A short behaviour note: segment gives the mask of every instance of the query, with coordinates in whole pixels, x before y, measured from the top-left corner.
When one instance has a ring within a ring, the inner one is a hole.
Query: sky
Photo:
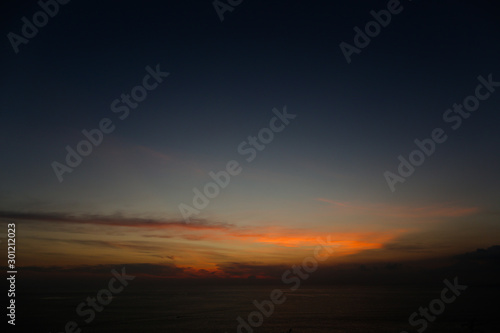
[[[2,4],[1,84],[0,161],[0,221],[5,231],[7,223],[16,223],[18,265],[32,272],[60,272],[128,264],[145,276],[164,278],[266,278],[280,276],[284,269],[311,255],[320,240],[329,237],[334,251],[322,267],[420,263],[427,267],[452,265],[482,249],[496,253],[500,235],[499,176],[499,122],[500,82],[498,6],[489,1],[401,1],[386,27],[347,57],[340,46],[344,42],[355,48],[355,26],[363,30],[373,18],[371,11],[387,10],[388,1],[338,1],[305,2],[245,1],[219,16],[211,1],[120,2],[74,1],[59,5],[58,12],[25,43],[12,43],[8,33],[22,35],[23,16],[31,20],[40,7],[35,1],[9,1]],[[414,140],[428,142],[434,136],[445,142],[427,144],[432,154],[415,153],[418,164],[409,176],[401,176],[399,156],[407,160],[418,147]],[[95,144],[79,147],[86,154],[73,168],[67,164],[68,145],[74,152],[85,137],[83,130],[94,133]],[[485,96],[476,110],[464,116],[450,110],[478,92]],[[198,189],[202,193],[209,182],[215,196],[194,203]],[[211,173],[230,177],[224,187],[215,185]],[[400,180],[391,185],[386,172]],[[137,95],[137,103],[123,100]]]

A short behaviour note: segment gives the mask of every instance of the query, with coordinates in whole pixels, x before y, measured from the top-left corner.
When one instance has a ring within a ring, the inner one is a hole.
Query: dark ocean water
[[[286,301],[274,307],[274,312],[268,317],[263,316],[262,326],[252,328],[254,332],[286,333],[290,329],[295,333],[327,332],[331,333],[384,332],[418,332],[408,322],[408,317],[421,306],[427,307],[432,300],[440,296],[441,288],[383,287],[362,287],[354,286],[301,288],[292,292],[282,286],[266,287],[176,287],[153,290],[126,290],[117,296],[88,324],[83,321],[88,317],[77,316],[75,308],[89,296],[95,296],[97,289],[74,292],[34,292],[18,298],[18,302],[25,304],[22,315],[18,317],[18,322],[27,321],[40,332],[63,332],[66,322],[75,321],[84,332],[172,332],[176,333],[203,332],[237,332],[238,316],[247,319],[250,313],[257,310],[251,302],[267,300],[272,289],[281,288],[285,291]],[[500,317],[498,302],[500,294],[500,288],[470,287],[432,321],[424,332],[453,332],[500,333]],[[468,327],[473,321],[475,327]],[[251,332],[243,329],[245,333]]]

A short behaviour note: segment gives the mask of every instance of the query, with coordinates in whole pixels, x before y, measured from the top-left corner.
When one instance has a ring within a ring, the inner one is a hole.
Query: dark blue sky
[[[0,124],[0,210],[20,212],[138,216],[157,219],[182,219],[178,204],[191,203],[194,187],[201,188],[211,180],[207,173],[223,169],[229,160],[245,161],[236,149],[240,143],[270,124],[274,108],[298,115],[250,164],[242,164],[244,170],[197,218],[252,227],[267,223],[274,226],[347,232],[345,236],[364,241],[357,233],[369,224],[372,232],[390,232],[391,237],[375,237],[381,244],[405,235],[405,242],[426,233],[440,233],[420,220],[459,218],[454,236],[425,245],[440,253],[440,245],[458,244],[449,252],[491,246],[499,231],[491,222],[498,217],[499,160],[499,92],[495,92],[455,131],[442,118],[446,110],[475,92],[479,75],[500,82],[499,7],[493,1],[400,1],[404,9],[348,64],[338,45],[343,41],[353,45],[354,27],[364,27],[372,18],[369,11],[386,9],[387,1],[314,1],[244,1],[220,21],[210,1],[176,1],[122,2],[72,1],[60,7],[58,12],[16,55],[6,35],[10,32],[20,34],[23,15],[29,18],[40,9],[35,1],[2,3],[1,85],[2,117]],[[384,176],[385,171],[397,172],[399,154],[406,158],[416,147],[413,140],[429,138],[434,128],[443,128],[449,138],[392,193]],[[96,128],[103,117],[111,119],[116,128],[60,183],[51,165],[55,161],[64,163],[67,145],[74,148],[83,137],[80,131]],[[147,66],[170,73],[124,121],[109,108],[113,101],[143,82]],[[478,226],[477,243],[467,239],[465,215]],[[348,207],[345,213],[324,205]],[[389,218],[402,218],[400,226]],[[197,265],[190,257],[184,262]]]

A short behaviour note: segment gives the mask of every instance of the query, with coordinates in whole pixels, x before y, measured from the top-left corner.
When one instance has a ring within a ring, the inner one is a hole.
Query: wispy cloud
[[[136,228],[153,229],[158,230],[172,228],[177,228],[197,230],[226,230],[232,226],[226,223],[211,222],[199,219],[194,219],[188,223],[182,220],[168,220],[141,218],[125,217],[121,215],[108,215],[86,214],[79,215],[64,213],[51,213],[29,212],[18,212],[0,211],[0,218],[29,221],[48,222],[56,222],[76,224],[91,224],[96,225],[130,227]]]
[[[355,261],[348,263],[332,264],[324,263],[313,277],[323,283],[337,282],[342,283],[364,282],[372,283],[393,284],[396,280],[400,283],[405,283],[418,281],[419,285],[428,281],[440,280],[443,276],[457,274],[458,271],[464,279],[472,278],[481,283],[488,281],[492,283],[497,283],[500,270],[499,260],[500,256],[500,246],[496,245],[487,249],[479,249],[473,252],[431,260],[427,259],[416,261],[384,261],[372,262]],[[37,277],[45,277],[50,278],[59,274],[63,277],[71,274],[81,277],[82,274],[91,275],[109,275],[111,270],[120,267],[125,267],[128,274],[139,275],[143,277],[185,279],[245,279],[249,278],[266,279],[280,279],[285,270],[290,269],[290,265],[284,264],[270,264],[259,261],[240,261],[226,260],[209,269],[203,269],[171,263],[126,263],[91,265],[24,266],[19,268],[27,277],[31,273],[35,273]],[[484,276],[488,277],[485,281]]]
[[[315,200],[329,204],[333,207],[345,213],[360,214],[368,214],[374,216],[385,217],[408,218],[431,218],[454,217],[459,217],[473,214],[479,212],[479,207],[464,207],[453,205],[439,205],[417,206],[394,206],[383,204],[362,204],[336,201],[324,198],[318,198]]]
[[[198,242],[218,242],[236,244],[243,247],[248,247],[254,244],[258,244],[290,248],[310,247],[318,244],[318,238],[328,234],[332,236],[332,242],[337,248],[337,255],[345,255],[368,249],[378,249],[383,247],[385,243],[392,240],[406,232],[405,230],[349,232],[336,232],[332,229],[327,227],[322,230],[313,230],[301,228],[292,228],[280,226],[240,226],[230,223],[225,223],[203,220],[194,220],[188,223],[182,220],[163,220],[159,219],[126,217],[119,215],[98,215],[94,214],[80,215],[62,213],[12,212],[0,211],[0,218],[12,220],[27,221],[38,228],[40,223],[58,223],[75,227],[93,225],[104,227],[116,227],[125,227],[139,229],[143,232],[137,236],[149,238],[168,239],[175,238]],[[133,248],[130,242],[124,243],[111,242],[99,240],[75,240],[73,244],[88,245],[110,248]],[[79,229],[75,229],[75,233],[81,233]]]

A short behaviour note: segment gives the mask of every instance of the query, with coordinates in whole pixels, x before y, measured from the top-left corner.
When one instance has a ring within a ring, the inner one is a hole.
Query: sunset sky
[[[354,26],[362,27],[372,18],[369,11],[385,9],[387,1],[365,1],[354,7],[346,1],[297,2],[293,5],[273,4],[263,1],[245,1],[220,21],[210,1],[180,1],[141,7],[133,2],[122,2],[119,8],[96,1],[70,2],[16,54],[7,38],[3,40],[1,56],[0,189],[0,220],[3,231],[8,223],[16,222],[18,266],[55,271],[83,266],[145,264],[158,268],[136,273],[160,277],[277,277],[283,272],[274,268],[293,265],[312,255],[319,238],[330,238],[335,251],[323,265],[414,262],[447,258],[500,244],[499,157],[500,87],[456,130],[442,119],[445,111],[474,93],[480,76],[500,81],[498,10],[488,1],[400,2],[404,8],[348,65],[338,45],[343,41],[353,44]],[[406,158],[416,147],[414,140],[429,138],[434,128],[442,128],[448,137],[393,193],[383,176],[385,171],[397,172],[400,154]],[[110,118],[116,128],[59,183],[52,166],[53,161],[65,163],[67,145],[75,150],[84,130],[97,128],[102,118]],[[213,180],[208,173],[223,171],[230,160],[236,160],[242,169],[199,214],[186,221],[179,210],[179,204],[192,205],[194,187],[200,189]],[[110,108],[113,101],[142,83],[148,67],[158,67],[168,74],[124,120]],[[250,163],[238,150],[239,145],[261,131],[283,108],[295,116]],[[3,5],[9,16],[2,26],[4,34],[21,31],[21,18],[40,10],[36,3]]]

